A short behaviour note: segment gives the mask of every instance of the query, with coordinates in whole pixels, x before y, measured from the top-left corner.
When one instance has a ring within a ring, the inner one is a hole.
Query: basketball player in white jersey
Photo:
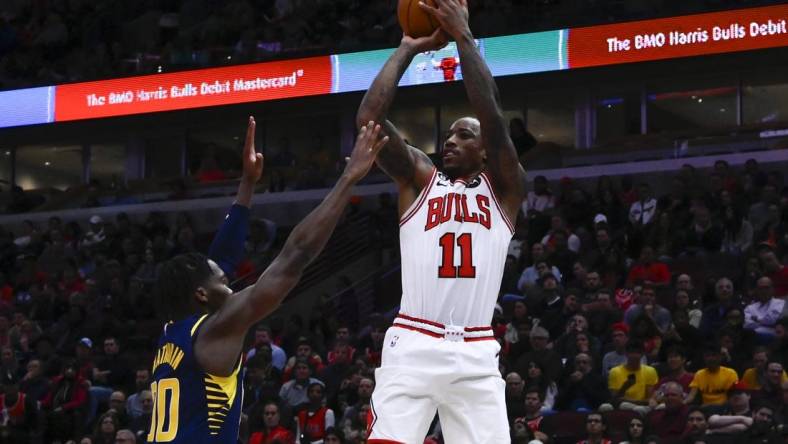
[[[383,128],[391,141],[378,153],[377,164],[398,184],[403,295],[399,314],[385,336],[381,367],[376,372],[377,383],[372,398],[369,443],[422,443],[437,409],[446,443],[493,444],[510,443],[504,395],[504,382],[498,370],[499,346],[490,327],[514,224],[524,195],[524,174],[504,120],[497,87],[474,42],[468,23],[467,0],[436,0],[436,8],[420,5],[439,21],[443,30],[458,43],[464,84],[476,117],[463,117],[452,124],[441,149],[443,169],[439,171],[424,153],[406,144],[391,121]],[[357,115],[358,125],[371,120],[384,121],[401,77],[416,53],[439,48],[447,43],[440,30],[431,36],[414,40],[406,35],[367,91]]]

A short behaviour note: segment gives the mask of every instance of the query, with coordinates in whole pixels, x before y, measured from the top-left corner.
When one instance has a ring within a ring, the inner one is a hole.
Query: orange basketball
[[[439,26],[437,20],[419,6],[419,0],[398,0],[398,19],[404,33],[410,37],[417,38],[431,35]],[[434,0],[421,0],[434,8],[435,4]]]

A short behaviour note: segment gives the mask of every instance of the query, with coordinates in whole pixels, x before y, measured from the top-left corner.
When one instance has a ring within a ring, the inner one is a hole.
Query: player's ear
[[[198,303],[202,305],[203,304],[207,304],[208,302],[208,293],[206,289],[204,287],[200,286],[195,291],[195,298]]]

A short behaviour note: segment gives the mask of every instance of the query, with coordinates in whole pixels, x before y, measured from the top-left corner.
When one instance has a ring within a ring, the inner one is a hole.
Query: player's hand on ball
[[[419,7],[431,14],[440,24],[443,30],[456,40],[464,33],[470,29],[468,24],[469,16],[467,0],[435,0],[437,7],[434,7],[424,2],[419,2]]]
[[[366,125],[361,127],[353,150],[350,157],[346,159],[347,164],[345,168],[344,175],[354,182],[356,182],[366,176],[375,160],[378,153],[389,140],[388,136],[380,138],[381,129],[380,125],[371,121]]]
[[[442,29],[438,28],[429,36],[417,38],[414,38],[404,34],[400,44],[410,49],[414,53],[419,53],[438,50],[444,48],[448,43],[448,36]]]

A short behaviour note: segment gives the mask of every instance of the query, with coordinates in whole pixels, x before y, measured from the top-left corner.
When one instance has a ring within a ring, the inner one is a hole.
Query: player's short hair
[[[175,257],[163,263],[160,267],[156,284],[154,299],[158,316],[165,321],[182,319],[190,314],[194,293],[206,280],[212,273],[207,256],[197,253],[187,253]]]

